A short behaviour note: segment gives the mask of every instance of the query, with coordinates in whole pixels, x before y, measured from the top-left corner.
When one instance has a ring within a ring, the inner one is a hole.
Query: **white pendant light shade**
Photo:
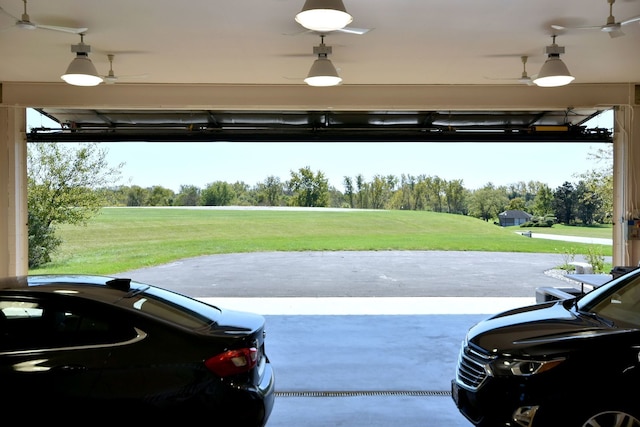
[[[541,87],[555,87],[567,85],[575,79],[569,72],[568,68],[560,58],[560,54],[564,54],[564,47],[558,46],[556,43],[556,35],[552,35],[552,44],[546,47],[545,52],[547,53],[548,57],[537,76],[533,81],[534,84]]]
[[[85,53],[78,53],[76,57],[72,61],[68,67],[66,73],[60,77],[67,83],[76,86],[95,86],[102,83],[103,79],[99,76],[95,67],[91,61]]]
[[[550,55],[544,64],[539,74],[533,81],[537,86],[546,87],[556,87],[566,85],[572,82],[575,78],[570,73],[567,67],[558,55]]]
[[[310,30],[321,32],[335,31],[343,28],[352,22],[353,18],[346,10],[342,0],[306,0],[304,5],[302,11],[295,16],[295,20],[304,27]]]
[[[76,53],[76,57],[72,61],[68,67],[66,73],[61,76],[62,80],[69,84],[77,86],[95,86],[103,82],[103,78],[98,74],[95,67],[87,55],[91,50],[90,46],[84,43],[84,34],[80,33],[80,43],[71,46],[71,52]]]
[[[320,57],[314,61],[308,75],[304,80],[308,85],[322,87],[339,85],[342,81],[342,79],[338,74],[336,69],[330,60],[324,57]]]

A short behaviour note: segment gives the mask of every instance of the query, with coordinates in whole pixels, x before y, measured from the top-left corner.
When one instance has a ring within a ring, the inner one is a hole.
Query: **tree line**
[[[599,174],[590,173],[583,176],[576,182],[566,182],[554,189],[539,181],[519,182],[501,186],[488,183],[481,188],[473,190],[465,188],[462,180],[446,180],[439,177],[426,175],[375,176],[369,181],[361,175],[344,178],[342,191],[330,185],[321,170],[314,172],[308,167],[302,167],[296,171],[292,170],[290,180],[282,181],[277,177],[271,176],[254,186],[241,182],[214,181],[203,188],[190,185],[182,185],[177,193],[161,186],[143,188],[135,185],[100,189],[109,206],[287,206],[430,211],[473,216],[488,221],[497,219],[499,213],[508,210],[522,210],[538,217],[554,217],[559,222],[567,224],[590,224],[610,222],[612,213],[611,182]]]
[[[96,144],[80,144],[74,149],[52,143],[40,143],[28,145],[28,185],[29,265],[33,267],[49,262],[53,252],[62,243],[55,237],[55,225],[62,223],[80,224],[85,222],[104,206],[263,206],[328,207],[351,209],[376,209],[429,211],[472,216],[487,221],[497,221],[498,214],[506,210],[522,210],[534,215],[540,225],[558,221],[565,224],[582,224],[607,223],[611,221],[613,208],[612,166],[584,172],[575,182],[566,181],[554,190],[541,181],[517,182],[507,185],[497,186],[490,182],[478,189],[465,189],[462,179],[448,180],[428,175],[376,175],[368,180],[363,176],[343,177],[343,190],[330,186],[323,171],[314,171],[308,166],[290,171],[289,179],[284,181],[273,175],[254,185],[239,181],[235,182],[215,181],[202,188],[192,185],[182,185],[177,193],[161,186],[146,187],[117,185],[123,165],[111,166],[105,161],[107,152]],[[611,149],[601,149],[593,155],[602,160],[611,159]]]

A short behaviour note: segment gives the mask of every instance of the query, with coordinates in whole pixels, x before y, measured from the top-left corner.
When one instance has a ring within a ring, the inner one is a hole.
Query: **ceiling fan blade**
[[[498,77],[492,77],[484,76],[484,78],[488,80],[505,81],[518,81],[522,79],[518,77],[515,78],[511,77],[502,77],[504,78]]]
[[[519,83],[525,84],[528,86],[533,86],[536,84],[533,82],[533,78],[528,77],[526,78],[521,78],[517,81],[519,81]]]
[[[75,34],[80,34],[84,33],[89,29],[87,28],[74,28],[57,26],[43,25],[37,25],[36,24],[37,28],[56,31],[65,32]]]
[[[597,26],[584,26],[570,27],[566,27],[569,29],[573,29],[588,30],[592,30],[597,29],[602,30],[604,26],[600,26],[596,25]]]
[[[303,29],[301,30],[289,33],[283,33],[283,35],[292,36],[309,33],[313,33],[314,32],[313,30]]]
[[[130,79],[143,79],[148,77],[150,75],[146,74],[141,74],[139,75],[112,75],[102,76],[105,84],[115,84],[119,82],[123,79],[125,80]]]
[[[70,33],[74,34],[78,34],[85,33],[89,28],[76,28],[57,26],[47,25],[43,25],[37,24],[31,21],[28,13],[27,12],[27,5],[25,0],[24,3],[24,12],[21,18],[16,17],[4,9],[5,8],[0,7],[0,12],[15,20],[15,26],[22,29],[43,29]]]
[[[350,27],[345,27],[343,28],[335,31],[337,31],[352,34],[361,35],[365,34],[371,30],[371,29],[360,28]]]
[[[0,11],[9,17],[11,17],[15,22],[19,21],[21,20],[17,17],[13,15],[4,9],[5,8],[0,7]]]
[[[615,38],[620,37],[625,35],[625,33],[619,29],[614,29],[616,30],[608,31],[607,32],[611,38]]]
[[[621,22],[620,21],[620,25],[627,25],[627,24],[635,22],[640,21],[640,15],[630,18]]]

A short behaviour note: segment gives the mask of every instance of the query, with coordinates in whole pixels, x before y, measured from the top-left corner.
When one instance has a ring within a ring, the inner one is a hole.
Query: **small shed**
[[[533,216],[530,214],[521,210],[508,210],[503,212],[498,215],[499,221],[500,226],[514,226],[523,224],[531,220]]]

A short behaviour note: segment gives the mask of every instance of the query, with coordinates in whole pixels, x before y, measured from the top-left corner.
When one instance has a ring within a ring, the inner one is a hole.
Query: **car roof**
[[[23,295],[48,293],[53,294],[71,294],[98,301],[112,302],[117,299],[125,297],[129,292],[147,289],[149,285],[133,282],[129,279],[95,275],[83,275],[55,274],[53,275],[31,275],[0,278],[0,294],[8,292],[15,292]]]

